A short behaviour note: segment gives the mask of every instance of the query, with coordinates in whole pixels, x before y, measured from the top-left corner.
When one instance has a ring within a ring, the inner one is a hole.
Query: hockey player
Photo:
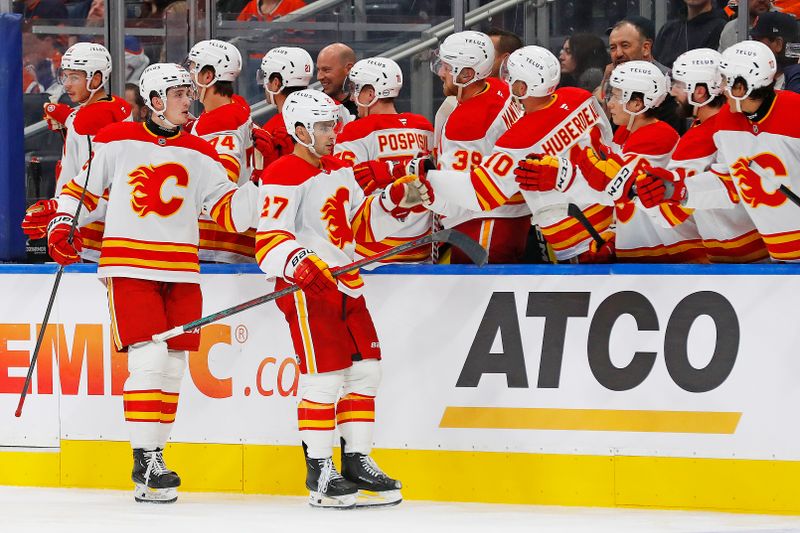
[[[700,209],[726,207],[741,202],[761,235],[772,260],[796,262],[800,260],[800,207],[792,202],[777,188],[781,185],[800,191],[800,168],[797,155],[800,151],[800,128],[794,114],[800,102],[800,95],[787,91],[775,91],[773,87],[776,68],[775,56],[767,46],[757,41],[743,41],[728,48],[722,54],[720,70],[726,82],[725,88],[728,104],[716,116],[716,131],[712,136],[717,150],[717,161],[708,172],[698,174],[684,181],[666,182],[661,194],[669,203]],[[660,188],[653,188],[653,193],[658,196]],[[662,200],[656,195],[654,201]]]
[[[65,184],[78,174],[90,155],[92,140],[99,130],[108,124],[131,119],[131,109],[124,99],[106,93],[104,86],[108,81],[112,69],[111,56],[104,46],[93,43],[77,43],[68,49],[62,57],[59,80],[68,96],[77,107],[73,108],[65,104],[50,103],[44,104],[44,117],[50,129],[62,132],[65,136],[62,157],[57,166],[55,197],[59,194]],[[103,220],[106,199],[101,197],[97,210],[82,220],[83,249],[81,256],[86,260],[95,262],[99,259],[100,243],[103,232]],[[55,214],[56,204],[55,198],[37,202],[28,209],[22,224],[23,231],[31,239],[45,238],[47,225]]]
[[[198,99],[203,107],[203,111],[191,127],[191,132],[209,142],[215,149],[232,182],[241,186],[251,180],[252,169],[248,158],[252,150],[250,109],[245,100],[233,92],[233,84],[242,69],[241,55],[235,45],[219,40],[198,41],[191,49],[188,58],[188,69],[198,90]],[[201,261],[223,263],[249,263],[254,261],[255,249],[255,228],[242,233],[230,232],[212,219],[207,213],[200,217],[200,242],[199,257]]]
[[[385,475],[370,457],[375,416],[375,398],[381,375],[380,365],[381,351],[375,329],[361,292],[363,281],[358,271],[333,277],[330,269],[353,262],[356,241],[379,240],[398,231],[409,209],[421,203],[421,198],[406,179],[395,182],[378,195],[365,197],[350,168],[331,156],[340,122],[338,103],[320,91],[304,90],[290,94],[283,107],[284,123],[296,142],[294,153],[279,159],[264,171],[260,190],[263,206],[258,228],[256,258],[262,270],[276,280],[276,291],[296,282],[303,290],[276,301],[287,320],[301,370],[301,400],[298,406],[298,422],[306,460],[310,505],[321,507],[343,507],[396,504],[401,500],[400,482]],[[342,472],[340,476],[332,461],[333,434],[337,426],[342,439]]]
[[[582,145],[590,146],[592,135],[610,142],[612,137],[611,127],[595,98],[587,91],[576,88],[556,89],[560,80],[559,60],[547,49],[537,46],[526,46],[512,53],[504,65],[502,74],[514,98],[519,100],[526,114],[498,139],[490,155],[468,173],[449,170],[431,170],[426,174],[437,200],[431,208],[446,211],[446,203],[450,202],[475,211],[488,211],[502,206],[521,190],[512,173],[517,162],[526,158],[528,153],[547,154],[550,159],[557,158]],[[597,248],[591,249],[592,238],[581,222],[567,215],[568,204],[577,201],[568,194],[551,190],[546,192],[526,191],[522,193],[533,215],[533,222],[538,224],[559,261],[575,260],[580,256],[580,262],[595,262],[605,260],[597,254]],[[587,221],[599,232],[605,231],[611,223],[613,208],[595,203],[579,204]]]
[[[481,164],[485,155],[489,154],[497,140],[521,115],[521,111],[511,98],[506,84],[499,79],[489,77],[494,62],[494,47],[490,38],[481,32],[465,31],[450,35],[441,44],[430,68],[442,79],[444,96],[456,96],[459,104],[446,119],[436,153],[436,164],[438,169],[465,172]],[[446,217],[440,219],[444,227],[458,229],[473,238],[489,251],[489,263],[518,263],[522,257],[531,225],[530,212],[521,195],[514,195],[503,206],[486,211],[470,211],[452,206]],[[468,259],[457,250],[452,250],[451,263],[467,263]]]
[[[615,239],[616,259],[623,262],[707,262],[702,241],[688,212],[678,206],[663,206],[647,211],[631,193],[633,181],[628,178],[639,174],[644,167],[667,165],[679,137],[672,127],[656,118],[657,109],[668,93],[666,77],[651,63],[643,61],[630,61],[617,66],[611,74],[608,107],[614,123],[619,127],[615,133],[611,147],[587,147],[567,158],[540,160],[534,158],[521,162],[516,172],[522,188],[544,190],[560,183],[574,184],[574,166],[578,167],[586,181],[596,191],[604,191],[614,203],[616,230]],[[552,175],[562,176],[569,178],[553,179]]]
[[[656,167],[635,178],[638,197],[645,207],[657,207],[657,201],[681,195],[681,187],[672,187],[671,194],[666,195],[665,183],[673,182],[692,181],[692,176],[709,170],[716,161],[717,149],[713,137],[717,130],[717,116],[726,102],[723,93],[724,82],[719,67],[721,56],[715,49],[695,49],[678,56],[673,65],[671,91],[684,115],[695,117],[694,124],[681,138],[666,169]],[[731,209],[699,209],[694,211],[692,217],[696,224],[710,261],[717,263],[744,263],[762,261],[769,256],[761,237],[743,206],[739,202],[731,204]],[[732,183],[728,186],[736,198]]]
[[[335,145],[334,154],[348,165],[353,165],[356,178],[366,194],[370,194],[391,184],[395,179],[388,165],[396,166],[402,170],[400,176],[405,175],[405,166],[415,157],[429,153],[432,149],[433,127],[425,117],[411,113],[398,113],[395,107],[394,100],[400,92],[403,82],[402,72],[398,64],[390,59],[375,57],[358,61],[351,69],[348,77],[346,91],[358,107],[359,120],[346,124]],[[357,243],[356,251],[360,256],[368,257],[394,246],[419,238],[431,232],[433,219],[430,212],[421,206],[408,216],[402,231],[379,243]],[[421,262],[430,260],[430,248],[414,250],[389,258],[384,262]]]
[[[198,243],[198,216],[204,210],[229,231],[243,230],[256,224],[258,191],[252,182],[239,187],[230,181],[216,151],[207,142],[180,129],[187,122],[193,93],[191,75],[177,64],[153,64],[141,74],[140,89],[153,113],[146,123],[123,122],[105,127],[96,137],[97,148],[89,165],[67,184],[57,199],[58,212],[48,226],[48,246],[52,257],[61,264],[76,262],[82,246],[82,231],[76,228],[72,243],[68,238],[80,198],[86,210],[93,211],[106,188],[110,191],[98,273],[107,283],[113,340],[120,351],[127,350],[129,376],[122,391],[126,425],[130,433],[134,463],[132,475],[136,501],[175,502],[181,478],[165,465],[162,453],[174,422],[187,353],[199,348],[199,332],[188,333],[161,343],[152,342],[152,335],[201,317],[202,299],[199,284]]]
[[[260,85],[264,87],[267,102],[276,106],[278,111],[263,127],[253,129],[253,138],[256,150],[261,154],[262,160],[261,169],[265,168],[280,156],[290,154],[294,148],[294,141],[285,128],[282,113],[284,103],[289,95],[293,92],[307,88],[313,75],[313,60],[306,50],[296,47],[277,47],[268,51],[262,60],[257,76]]]

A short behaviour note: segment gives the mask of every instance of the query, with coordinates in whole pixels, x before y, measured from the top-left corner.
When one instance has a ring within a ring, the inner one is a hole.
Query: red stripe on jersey
[[[769,253],[760,235],[755,229],[741,236],[726,240],[704,239],[703,243],[706,249],[709,260],[713,263],[745,263],[761,261],[769,257]]]
[[[74,179],[65,184],[61,192],[61,193],[80,201],[83,196],[83,205],[90,211],[94,211],[97,207],[99,201],[99,197],[93,194],[87,189],[84,196],[83,194],[84,189],[82,184],[77,184]]]
[[[232,198],[236,191],[236,189],[232,189],[221,197],[212,208],[209,213],[210,217],[216,221],[221,226],[225,229],[232,232],[236,232],[236,228],[233,222],[232,215],[232,205],[231,207]]]

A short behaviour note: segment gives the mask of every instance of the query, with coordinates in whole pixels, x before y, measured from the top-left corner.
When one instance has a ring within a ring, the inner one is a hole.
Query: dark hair
[[[137,106],[142,107],[146,105],[144,100],[140,93],[138,85],[131,83],[125,83],[125,90],[130,90],[134,91],[134,100]]]
[[[649,108],[639,115],[646,118],[651,118],[658,117],[659,111],[661,105]],[[630,98],[628,102],[629,103],[635,99],[640,100],[644,105],[644,94],[640,92],[632,92]],[[624,109],[627,113],[627,104]]]
[[[495,36],[499,36],[498,48],[501,54],[507,53],[511,53],[524,46],[522,39],[516,34],[510,31],[495,27],[490,27],[485,33],[490,37]]]
[[[587,33],[575,33],[566,39],[570,44],[570,55],[574,58],[575,64],[575,71],[573,75],[576,79],[589,68],[598,68],[602,70],[610,63],[610,57],[607,51],[606,46],[602,39],[593,34]]]
[[[757,88],[752,90],[748,97],[752,99],[763,100],[774,97],[775,93],[775,83],[774,81],[766,86]],[[740,83],[747,87],[747,83],[745,79],[741,76],[737,76],[734,80],[733,86],[731,88],[737,84]]]
[[[607,32],[609,34],[614,30],[619,28],[625,24],[630,24],[636,29],[643,41],[644,40],[654,41],[655,37],[655,28],[654,23],[650,20],[641,16],[633,15],[620,20],[611,27]]]
[[[229,81],[221,81],[217,80],[210,88],[217,94],[224,97],[232,97],[234,93],[233,82]],[[215,74],[214,67],[206,65],[200,70],[200,74],[206,73],[210,73]]]

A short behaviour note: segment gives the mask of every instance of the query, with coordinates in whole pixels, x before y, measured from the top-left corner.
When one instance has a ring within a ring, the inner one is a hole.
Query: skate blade
[[[309,495],[309,505],[318,508],[345,509],[353,509],[356,505],[356,493],[352,494],[340,496],[329,496],[319,492],[311,491]]]
[[[376,492],[377,491],[359,490],[356,500],[356,508],[383,507],[393,506],[402,502],[402,496],[400,490],[392,490]]]
[[[134,495],[135,501],[143,503],[152,503],[165,504],[174,503],[177,499],[177,488],[163,488],[161,489],[151,488],[141,484],[135,484]]]

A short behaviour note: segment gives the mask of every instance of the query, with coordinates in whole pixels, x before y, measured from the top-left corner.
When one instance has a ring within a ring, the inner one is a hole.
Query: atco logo
[[[321,210],[322,216],[322,220],[327,223],[327,230],[329,239],[333,244],[342,249],[349,243],[353,243],[354,239],[352,230],[347,212],[347,206],[350,201],[348,188],[340,187],[333,196],[327,199]]]
[[[177,163],[166,163],[158,166],[141,166],[130,173],[128,183],[132,186],[131,199],[132,209],[142,218],[152,213],[162,217],[167,217],[176,213],[183,204],[184,199],[178,196],[172,195],[166,201],[164,197],[168,192],[165,185],[169,181],[173,182],[171,188],[187,188],[189,181],[188,173],[185,167]]]
[[[742,200],[753,208],[761,206],[772,207],[779,207],[787,201],[786,196],[777,189],[780,183],[772,183],[773,179],[777,182],[781,178],[785,178],[788,174],[786,167],[779,157],[771,153],[763,153],[749,159],[741,158],[732,165],[733,176],[738,180],[737,184]],[[765,171],[775,176],[771,180],[769,176],[762,176],[749,165],[752,160]]]

